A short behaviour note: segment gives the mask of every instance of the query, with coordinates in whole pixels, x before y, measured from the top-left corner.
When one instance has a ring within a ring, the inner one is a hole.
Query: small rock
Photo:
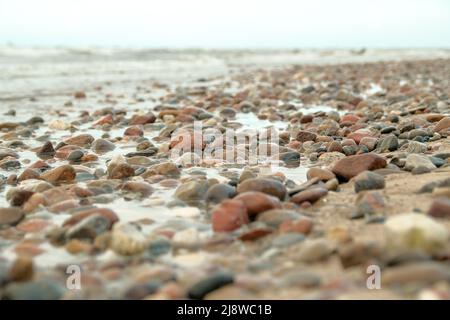
[[[151,195],[154,191],[153,187],[148,183],[139,181],[127,181],[122,185],[121,190],[128,192],[137,193],[141,196],[143,197],[147,197]]]
[[[88,148],[95,139],[92,135],[88,134],[81,134],[64,140],[64,143],[68,145],[74,145],[76,146]]]
[[[373,172],[369,171],[364,171],[362,172],[352,179],[354,182],[354,188],[356,193],[366,190],[383,189],[384,189],[385,185],[385,181],[383,176]]]
[[[352,218],[366,217],[366,219],[370,219],[374,216],[384,216],[386,209],[386,205],[383,196],[379,192],[375,191],[365,191],[358,194],[356,201],[357,210],[355,214]]]
[[[33,262],[32,258],[31,258],[27,256],[19,256],[14,262],[10,270],[9,274],[9,278],[13,281],[21,282],[24,281],[28,281],[32,279],[34,273]]]
[[[237,188],[237,193],[241,193],[249,191],[257,191],[261,192],[277,197],[281,200],[284,200],[287,192],[286,187],[280,182],[276,180],[263,178],[250,178],[252,179],[247,179],[239,184]]]
[[[216,204],[221,202],[224,200],[232,198],[236,195],[236,188],[228,184],[220,183],[219,184],[215,184],[209,188],[206,194],[206,201],[209,203]]]
[[[449,218],[450,216],[450,200],[445,198],[442,198],[434,200],[431,206],[428,211],[428,215],[438,218]]]
[[[422,214],[412,213],[408,213],[404,214],[400,214],[388,219],[385,224],[386,240],[388,246],[393,249],[400,249],[404,250],[417,249],[423,250],[432,254],[446,245],[448,241],[449,233],[445,226],[437,222],[431,218]]]
[[[70,182],[74,180],[76,176],[76,174],[75,170],[72,166],[68,165],[62,165],[62,166],[49,170],[45,172],[40,175],[40,178],[50,183],[54,184],[64,182]]]
[[[46,141],[43,146],[39,148],[37,152],[36,151],[37,156],[44,159],[51,158],[56,154],[54,153],[56,153],[52,143],[50,141]]]
[[[109,166],[108,169],[108,178],[111,179],[125,179],[131,177],[135,175],[135,171],[133,167],[132,167],[126,163],[121,163],[115,166],[110,170]]]
[[[152,166],[142,175],[144,178],[147,177],[154,175],[161,175],[171,177],[178,177],[180,174],[180,170],[177,165],[171,162],[166,162],[158,164]]]
[[[313,203],[317,201],[324,196],[327,195],[328,191],[327,189],[319,187],[316,187],[309,189],[295,194],[295,195],[291,197],[291,201],[295,203],[300,204],[306,201]]]
[[[132,127],[128,127],[124,132],[124,135],[127,136],[143,136],[144,133],[142,129],[138,126],[130,126]]]
[[[347,180],[349,180],[357,175],[362,172],[368,170],[374,170],[386,167],[386,160],[382,157],[375,154],[368,153],[370,154],[363,154],[346,157],[342,159],[337,161],[331,171],[338,177]]]
[[[68,229],[66,233],[66,239],[83,239],[92,240],[99,235],[104,232],[108,231],[111,227],[111,222],[105,217],[100,215],[94,214],[84,219],[77,224]]]
[[[394,135],[388,135],[388,136],[381,140],[379,143],[378,149],[380,153],[388,152],[397,150],[399,145],[397,137]]]
[[[0,208],[0,227],[9,226],[13,226],[20,222],[24,216],[24,214],[23,210],[17,207],[12,207],[8,208]]]
[[[319,168],[310,168],[307,173],[307,179],[310,180],[313,178],[317,177],[322,181],[327,181],[336,178],[335,174],[332,172],[328,170]]]
[[[294,211],[282,209],[271,209],[273,210],[269,210],[262,213],[257,216],[257,221],[263,222],[270,227],[277,228],[283,223],[288,220],[297,220],[302,217],[301,216],[300,214]]]
[[[105,139],[96,139],[92,144],[92,146],[91,147],[94,152],[98,154],[102,154],[112,151],[116,148],[115,144]]]
[[[305,131],[302,130],[297,133],[296,140],[302,142],[311,141],[315,141],[317,136],[316,134],[311,132]]]
[[[410,285],[416,283],[426,284],[427,283],[432,283],[440,281],[450,281],[450,272],[448,266],[435,262],[419,262],[415,263],[393,267],[387,269],[383,271],[383,275],[381,279],[381,286],[400,285]]]
[[[234,200],[238,200],[242,201],[247,209],[248,216],[252,216],[268,210],[273,209],[281,208],[281,204],[278,198],[266,194],[261,192],[253,191],[247,191],[249,192],[244,192],[235,197]]]
[[[425,153],[427,150],[427,146],[426,144],[415,141],[410,141],[406,150],[406,152],[411,153]]]
[[[432,162],[426,155],[416,154],[409,154],[406,159],[404,169],[410,171],[414,170],[420,167],[422,167],[428,170],[432,170],[436,169],[436,167]]]
[[[299,251],[295,253],[294,259],[298,261],[311,263],[323,260],[329,257],[333,250],[326,240],[320,239],[316,239],[312,240],[308,240],[304,242],[301,246]]]
[[[434,128],[434,132],[439,132],[447,129],[450,128],[450,117],[444,117],[438,122]]]
[[[124,224],[117,224],[115,225],[111,234],[110,245],[111,249],[115,252],[119,254],[128,256],[142,253],[145,249],[148,243],[148,241],[142,233],[140,229],[137,225],[130,223]]]
[[[155,115],[152,113],[147,113],[149,114],[141,115],[136,115],[132,117],[129,123],[131,125],[143,125],[151,123],[154,123],[156,119]]]
[[[214,208],[212,210],[212,227],[215,232],[229,232],[239,228],[243,225],[249,223],[248,215],[246,207],[242,201],[236,200],[225,200]]]
[[[359,145],[361,146],[365,146],[367,147],[369,151],[373,151],[377,145],[378,139],[373,137],[365,137],[363,138],[362,138]]]
[[[182,184],[176,189],[175,193],[175,197],[181,200],[189,202],[190,201],[194,201],[203,200],[207,193],[208,188],[209,188],[207,180],[199,180],[197,181],[191,181]]]
[[[310,233],[312,229],[313,225],[313,223],[311,219],[306,217],[301,217],[300,219],[296,220],[287,220],[282,222],[279,227],[280,232],[285,233],[301,233],[306,235]]]
[[[220,272],[209,276],[203,279],[192,285],[188,291],[188,297],[191,299],[203,299],[207,294],[212,292],[226,285],[230,284],[234,282],[234,276],[229,273]]]

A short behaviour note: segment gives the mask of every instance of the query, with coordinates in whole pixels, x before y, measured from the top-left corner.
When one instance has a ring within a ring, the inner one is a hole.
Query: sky
[[[0,0],[0,45],[11,44],[19,46],[78,46],[161,48],[369,48],[450,48],[450,0],[157,0]]]

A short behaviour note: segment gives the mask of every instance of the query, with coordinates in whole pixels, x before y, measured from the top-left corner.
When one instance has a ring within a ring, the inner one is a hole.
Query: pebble
[[[356,200],[356,211],[352,218],[357,218],[366,217],[366,219],[370,219],[375,216],[384,216],[386,209],[386,205],[383,195],[377,191],[364,191],[360,192]]]
[[[377,145],[378,139],[373,137],[365,137],[363,138],[362,138],[359,144],[361,146],[366,146],[368,149],[368,151],[373,151]]]
[[[423,168],[430,171],[436,169],[436,167],[432,162],[426,155],[416,154],[409,154],[406,159],[404,169],[410,171],[412,171],[422,167]]]
[[[433,202],[429,209],[427,214],[430,216],[437,218],[449,218],[450,216],[450,199],[446,198],[441,198],[433,201]]]
[[[224,200],[232,198],[237,194],[236,192],[236,188],[228,184],[222,183],[218,183],[220,184],[215,184],[211,186],[208,190],[206,194],[206,201],[209,203],[215,204],[219,203]]]
[[[307,240],[303,242],[298,252],[295,252],[294,260],[309,263],[317,262],[325,259],[329,257],[333,250],[326,240],[322,239],[315,239],[313,240]]]
[[[17,207],[10,207],[8,208],[0,208],[0,227],[9,226],[13,226],[15,225],[23,219],[24,215],[24,214],[23,210]]]
[[[383,275],[381,278],[381,286],[408,285],[410,286],[415,283],[419,283],[423,284],[432,283],[440,281],[450,281],[450,269],[445,265],[434,262],[416,262],[418,263],[413,263],[389,268],[383,271]]]
[[[64,143],[68,145],[74,145],[79,147],[88,148],[95,139],[92,135],[88,134],[81,134],[64,140]]]
[[[296,140],[302,142],[311,141],[315,141],[317,137],[318,136],[314,133],[308,131],[304,131],[302,130],[297,133]]]
[[[247,209],[243,201],[237,200],[225,200],[218,205],[212,209],[211,215],[212,217],[212,225],[213,231],[218,232],[229,232],[239,228],[243,225],[248,223],[249,221]]]
[[[42,179],[50,183],[55,184],[63,182],[70,182],[74,180],[76,176],[76,173],[74,168],[70,165],[63,165],[56,168],[46,171],[40,175],[40,179]]]
[[[199,180],[195,181],[190,181],[182,184],[176,189],[175,193],[175,197],[183,201],[188,201],[186,202],[194,201],[203,200],[207,193],[209,186],[207,180]]]
[[[180,170],[177,165],[171,162],[166,162],[158,164],[152,166],[141,176],[146,177],[153,175],[161,175],[169,177],[178,177],[180,174]]]
[[[136,193],[143,197],[147,197],[151,195],[154,191],[154,189],[149,183],[138,181],[127,181],[122,185],[121,190],[128,192]]]
[[[132,117],[129,124],[132,125],[142,125],[152,123],[154,123],[156,119],[155,115],[152,113],[147,113],[149,114],[141,115],[136,115]]]
[[[281,208],[281,203],[279,199],[273,196],[268,195],[264,193],[256,191],[247,191],[249,192],[244,192],[235,197],[234,200],[239,200],[243,202],[247,210],[248,216],[253,216],[265,211],[273,209],[277,209]]]
[[[406,150],[406,152],[411,153],[425,153],[427,150],[427,145],[424,143],[419,142],[415,141],[410,141]]]
[[[143,130],[138,126],[130,126],[132,127],[128,127],[124,132],[124,135],[127,136],[135,137],[139,136],[143,136],[144,134]]]
[[[39,148],[36,153],[38,157],[46,159],[48,158],[52,158],[55,154],[56,153],[52,143],[49,141],[48,141],[44,143],[44,145]]]
[[[394,151],[398,149],[399,145],[397,137],[394,135],[388,135],[388,136],[384,138],[379,142],[378,151],[381,153]]]
[[[80,239],[93,240],[99,235],[104,232],[108,231],[111,227],[111,223],[108,219],[101,215],[94,214],[87,217],[78,223],[68,229],[65,235],[67,239]]]
[[[290,200],[295,203],[300,204],[307,201],[308,202],[313,203],[317,201],[321,198],[327,195],[328,191],[327,189],[320,187],[313,187],[313,188],[303,191],[299,192],[292,196]]]
[[[250,191],[256,191],[268,194],[277,197],[281,200],[285,198],[287,191],[286,187],[280,182],[276,180],[272,179],[260,178],[251,178],[245,180],[238,185],[237,190],[238,194]]]
[[[10,270],[9,275],[9,279],[16,282],[22,282],[31,280],[33,278],[34,270],[33,262],[32,258],[31,258],[27,256],[20,256],[15,259],[15,260]]]
[[[277,228],[283,223],[286,221],[291,220],[298,220],[301,216],[300,214],[294,211],[282,209],[271,209],[273,210],[269,210],[262,213],[257,216],[257,221],[263,222],[270,227]]]
[[[386,167],[387,162],[384,158],[375,154],[369,154],[364,154],[349,156],[337,161],[333,167],[332,171],[337,177],[345,180],[349,180],[357,175],[362,172],[368,170],[374,170]]]
[[[307,179],[310,180],[316,177],[317,177],[322,181],[328,181],[333,179],[336,178],[335,174],[332,172],[326,169],[316,168],[310,168],[307,173]]]
[[[94,140],[91,147],[94,152],[98,154],[103,154],[112,151],[116,148],[115,144],[105,139],[100,139],[102,138]]]
[[[142,253],[146,248],[148,244],[148,241],[142,233],[140,229],[137,225],[130,223],[124,224],[117,224],[113,227],[113,231],[111,232],[110,247],[115,253],[122,255],[129,256]]]
[[[434,132],[438,132],[446,130],[449,128],[450,128],[450,117],[444,117],[436,124],[434,128]]]
[[[119,219],[115,212],[110,209],[106,208],[88,208],[90,209],[80,210],[73,214],[72,215],[71,217],[67,219],[63,222],[63,226],[72,226],[77,224],[83,220],[93,215],[100,215],[107,219],[111,225],[119,221]]]
[[[445,226],[425,215],[416,213],[405,213],[389,218],[385,224],[386,240],[388,245],[391,249],[400,250],[420,249],[433,254],[448,243],[449,233]]]
[[[189,288],[188,293],[188,297],[191,299],[200,300],[204,298],[208,294],[218,289],[234,282],[234,277],[231,273],[225,272],[219,272],[206,277],[195,283]]]
[[[384,189],[385,185],[385,181],[383,176],[373,172],[369,171],[364,171],[362,172],[352,179],[354,182],[354,189],[356,193],[358,193],[365,190]]]
[[[108,178],[111,179],[126,179],[131,177],[135,175],[135,171],[133,167],[126,163],[122,163],[115,165],[112,169],[108,168]]]

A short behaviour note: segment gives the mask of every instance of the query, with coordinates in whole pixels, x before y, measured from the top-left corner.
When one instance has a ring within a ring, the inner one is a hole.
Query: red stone
[[[249,222],[247,211],[245,204],[241,201],[237,200],[225,200],[214,208],[212,212],[212,227],[215,232],[229,232],[239,228],[243,225]]]

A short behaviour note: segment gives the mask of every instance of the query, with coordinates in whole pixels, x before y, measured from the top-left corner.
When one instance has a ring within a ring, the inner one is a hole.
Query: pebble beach
[[[0,47],[0,237],[0,299],[241,299],[311,299],[315,300],[344,299],[450,299],[450,50],[218,50],[32,49]],[[257,130],[259,139],[270,138],[256,144],[234,138],[232,143],[205,135],[210,130],[243,134]],[[173,154],[188,137],[199,149]],[[265,156],[254,163],[249,154],[256,145],[256,154]],[[212,146],[216,152],[212,158],[204,155]],[[73,282],[73,270],[79,271],[80,278]],[[380,274],[372,283],[373,269]],[[197,124],[202,126],[200,133],[194,131]]]

